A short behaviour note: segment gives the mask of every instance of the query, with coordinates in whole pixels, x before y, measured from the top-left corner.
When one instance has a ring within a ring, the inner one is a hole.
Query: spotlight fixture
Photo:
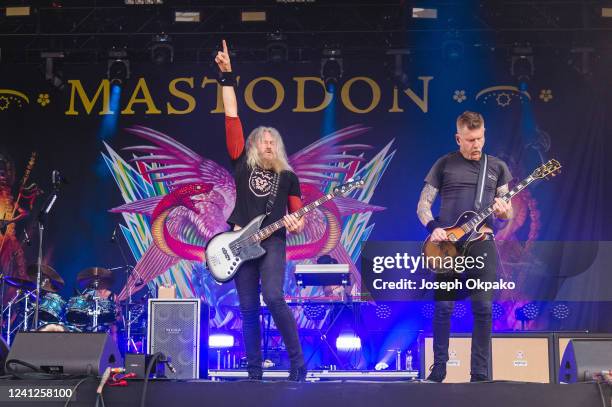
[[[492,319],[494,320],[498,320],[502,318],[504,316],[505,312],[504,308],[498,303],[493,303],[492,306]]]
[[[375,307],[375,313],[377,318],[380,319],[388,319],[391,315],[391,308],[386,304],[377,304]]]
[[[361,339],[353,333],[351,334],[345,333],[337,337],[336,342],[336,346],[337,350],[349,351],[361,349],[362,344],[361,343]]]
[[[160,65],[168,63],[172,63],[174,58],[174,48],[171,43],[171,38],[167,34],[163,33],[153,36],[152,43],[150,48],[151,58],[152,62],[158,65]]]
[[[513,50],[513,54],[511,58],[511,75],[517,79],[521,83],[527,83],[533,76],[535,72],[533,50],[531,46],[524,46],[522,47],[515,47]]]
[[[452,317],[458,319],[465,317],[467,310],[465,304],[456,301],[454,309],[452,313]]]
[[[57,68],[57,60],[60,60],[64,58],[64,52],[41,52],[41,56],[45,61],[45,79],[55,88],[61,91],[65,88],[65,85],[61,71]]]
[[[421,308],[421,313],[424,318],[428,319],[432,319],[434,315],[435,308],[433,303],[428,302],[424,304]]]
[[[107,73],[107,78],[110,80],[111,84],[117,85],[121,85],[130,78],[131,74],[130,67],[130,62],[127,56],[127,50],[114,48],[108,52]]]
[[[269,62],[276,63],[287,61],[288,57],[288,46],[286,40],[286,36],[279,31],[267,34],[267,38],[268,42],[266,46],[267,56]]]
[[[322,51],[321,68],[321,77],[324,82],[327,92],[333,93],[343,75],[343,61],[340,48],[327,48]]]
[[[323,305],[319,304],[317,305],[309,304],[304,306],[303,310],[305,315],[308,320],[314,321],[318,321],[322,320],[325,315],[326,311],[325,307]]]
[[[570,309],[569,308],[566,304],[562,303],[556,303],[551,310],[551,312],[552,316],[558,320],[562,320],[568,318],[570,313]]]
[[[209,347],[217,349],[226,348],[232,348],[234,345],[234,336],[229,334],[211,334],[208,339]]]

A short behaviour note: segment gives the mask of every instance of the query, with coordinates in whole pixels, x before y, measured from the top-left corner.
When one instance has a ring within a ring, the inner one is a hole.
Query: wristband
[[[440,222],[434,219],[434,220],[429,221],[425,227],[429,231],[430,235],[436,228],[441,227],[441,226]]]
[[[220,72],[219,75],[217,82],[222,86],[230,86],[235,87],[237,84],[236,80],[236,76],[234,72]]]

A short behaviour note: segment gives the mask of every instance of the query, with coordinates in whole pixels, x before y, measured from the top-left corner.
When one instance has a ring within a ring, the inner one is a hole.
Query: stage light
[[[150,48],[152,62],[158,65],[160,65],[173,62],[174,54],[174,49],[171,43],[171,38],[167,34],[163,33],[161,34],[153,35],[153,44]]]
[[[450,39],[443,42],[442,47],[442,55],[445,60],[450,63],[459,61],[464,57],[465,46],[463,42],[457,39]]]
[[[452,317],[458,319],[465,317],[467,310],[465,304],[458,302],[456,302],[452,313]]]
[[[499,304],[497,303],[493,303],[492,306],[492,319],[495,320],[501,319],[504,316],[505,312],[504,308]]]
[[[226,348],[232,348],[234,345],[234,336],[229,334],[213,334],[209,336],[209,347],[217,349]]]
[[[434,8],[421,8],[413,7],[412,10],[412,17],[414,18],[425,19],[437,19],[438,15],[438,10]]]
[[[515,47],[513,50],[513,54],[511,60],[511,75],[517,79],[521,83],[528,83],[535,73],[533,50],[530,46],[524,46],[522,47]]]
[[[385,52],[392,57],[392,61],[387,61],[389,73],[391,78],[395,85],[403,89],[407,88],[409,80],[404,68],[407,59],[410,54],[410,49],[390,49]]]
[[[267,13],[264,11],[242,11],[241,14],[241,21],[244,22],[263,22],[267,21]]]
[[[328,92],[333,93],[343,75],[343,60],[341,54],[341,50],[338,48],[327,48],[322,51],[321,70],[320,74],[323,81]]]
[[[336,346],[337,350],[342,350],[347,351],[361,349],[361,339],[354,334],[348,334],[344,333],[337,337],[336,342]]]
[[[425,303],[421,308],[421,315],[427,319],[432,319],[434,315],[435,309],[433,304],[431,303]]]
[[[391,315],[391,309],[388,305],[384,304],[377,304],[375,307],[375,313],[377,318],[382,319],[388,319]]]
[[[288,57],[288,46],[286,40],[286,36],[279,31],[272,33],[268,33],[267,38],[268,42],[266,46],[267,56],[269,62],[276,63],[287,61]]]
[[[532,302],[527,304],[523,306],[523,310],[525,315],[528,319],[528,320],[532,320],[536,319],[539,314],[540,307],[536,303]]]
[[[41,52],[41,58],[45,58],[45,78],[52,86],[61,91],[65,89],[65,83],[62,77],[63,76],[57,67],[56,61],[64,58],[64,52]]]
[[[551,309],[551,313],[553,317],[559,320],[561,320],[565,319],[569,316],[570,312],[569,308],[566,304],[562,303],[558,303],[554,305],[555,306]]]
[[[380,362],[375,365],[374,369],[377,371],[385,370],[389,368],[389,365],[387,363],[383,362]]]
[[[304,310],[304,314],[308,320],[314,321],[318,321],[322,320],[325,315],[325,307],[322,305],[312,305],[308,304],[310,305],[305,305],[303,309]]]
[[[127,53],[125,49],[118,49],[114,48],[109,51],[107,67],[107,78],[110,80],[111,84],[121,85],[130,78],[131,74],[130,67],[130,62],[127,58]]]
[[[177,22],[181,22],[194,23],[199,22],[201,21],[201,17],[200,12],[194,11],[175,11],[174,17],[174,21]]]

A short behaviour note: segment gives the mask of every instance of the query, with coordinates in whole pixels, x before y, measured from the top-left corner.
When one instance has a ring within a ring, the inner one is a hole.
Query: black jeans
[[[475,291],[467,292],[463,291],[454,293],[457,300],[469,296],[474,321],[471,346],[471,374],[480,374],[488,376],[488,372],[492,319],[491,315],[492,305],[492,291]],[[450,332],[450,322],[455,302],[447,293],[436,296],[433,326],[433,336],[434,364],[446,365],[449,358],[448,352]],[[474,257],[483,256],[484,262],[484,268],[480,270],[471,269],[466,272],[462,279],[464,281],[469,278],[477,278],[483,281],[494,281],[496,277],[497,259],[497,252],[494,240],[485,240],[472,243],[466,255]]]
[[[262,359],[260,315],[260,279],[263,299],[268,307],[276,325],[281,334],[287,350],[292,369],[299,368],[304,365],[303,354],[298,334],[297,325],[291,310],[285,301],[283,289],[285,277],[286,255],[286,240],[272,236],[262,242],[262,247],[267,251],[263,257],[244,263],[234,279],[237,290],[243,322],[243,334],[248,363],[247,370],[251,373],[257,375],[262,373]]]

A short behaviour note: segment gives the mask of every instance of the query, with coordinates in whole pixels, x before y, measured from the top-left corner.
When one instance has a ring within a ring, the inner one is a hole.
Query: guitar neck
[[[278,230],[284,227],[283,218],[261,229],[256,233],[250,236],[249,238],[254,241],[261,241],[265,239],[271,235]],[[336,196],[334,193],[329,193],[296,211],[290,214],[301,217],[319,206],[332,199]]]
[[[488,207],[481,211],[473,218],[460,227],[467,233],[471,233],[479,225],[489,216],[493,213],[493,208],[494,202],[488,206]],[[508,192],[500,198],[508,203],[511,199],[511,198],[523,190],[529,185],[537,179],[530,175],[526,178],[520,182],[513,188]]]

